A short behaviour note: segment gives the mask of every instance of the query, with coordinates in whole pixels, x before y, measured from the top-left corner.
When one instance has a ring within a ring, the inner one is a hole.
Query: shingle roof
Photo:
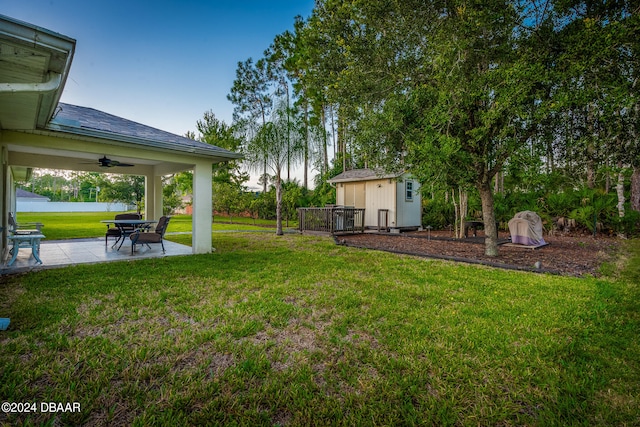
[[[39,195],[38,194],[27,191],[21,188],[16,188],[16,197],[19,198],[26,198],[42,200],[48,200],[50,199],[45,196]]]
[[[329,183],[375,180],[380,179],[397,178],[405,172],[397,173],[387,173],[383,170],[361,169],[353,169],[341,173],[333,178],[328,180]]]
[[[70,132],[88,136],[100,137],[114,140],[141,144],[158,148],[168,148],[192,153],[223,157],[232,159],[241,157],[241,155],[212,145],[197,141],[155,128],[90,108],[63,103],[59,103],[55,114],[47,127],[49,130]]]

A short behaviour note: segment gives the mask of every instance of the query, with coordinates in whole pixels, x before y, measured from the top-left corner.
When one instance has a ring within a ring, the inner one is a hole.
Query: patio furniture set
[[[150,248],[149,244],[157,243],[161,244],[163,253],[165,250],[163,240],[168,225],[171,217],[163,216],[157,221],[153,220],[143,220],[139,214],[117,214],[113,220],[104,220],[100,222],[107,224],[107,231],[105,235],[105,248],[109,237],[114,237],[117,239],[111,247],[119,250],[128,236],[131,241],[131,253],[135,253],[135,246],[138,244],[144,244]],[[154,232],[150,231],[152,224],[156,224]],[[113,225],[116,227],[109,227]]]
[[[157,221],[153,220],[143,220],[139,214],[117,214],[113,220],[104,220],[100,222],[107,224],[107,230],[105,234],[105,248],[109,237],[117,238],[112,247],[119,250],[128,237],[131,241],[131,253],[134,254],[136,250],[136,245],[145,245],[150,248],[149,244],[160,243],[164,254],[165,250],[163,241],[165,233],[171,217],[163,216]],[[37,264],[42,264],[40,257],[40,241],[46,237],[41,230],[44,225],[38,222],[18,223],[13,213],[9,213],[9,234],[8,238],[12,244],[10,251],[11,259],[7,262],[6,267],[11,267],[17,258],[20,247],[31,247],[32,255],[35,259]],[[155,229],[152,230],[152,224],[156,224]]]

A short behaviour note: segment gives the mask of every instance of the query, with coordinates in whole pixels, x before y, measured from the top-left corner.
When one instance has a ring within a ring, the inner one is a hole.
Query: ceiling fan
[[[106,155],[99,159],[98,160],[98,166],[102,168],[121,167],[131,167],[135,166],[133,164],[125,163],[115,160],[107,158]]]

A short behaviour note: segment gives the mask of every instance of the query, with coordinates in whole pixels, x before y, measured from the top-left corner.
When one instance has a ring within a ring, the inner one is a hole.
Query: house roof
[[[328,180],[329,183],[351,182],[358,181],[366,181],[382,179],[397,178],[403,175],[405,172],[395,173],[388,173],[383,170],[377,169],[378,170],[366,169],[353,169],[341,173],[333,178]]]
[[[19,198],[26,198],[36,200],[50,200],[47,197],[30,192],[21,188],[16,188],[16,197]]]
[[[242,158],[240,154],[211,145],[174,134],[100,111],[95,109],[63,103],[59,103],[53,118],[45,128],[50,131],[62,132],[89,137],[94,137],[154,148],[174,150],[184,152],[218,158],[224,160]]]

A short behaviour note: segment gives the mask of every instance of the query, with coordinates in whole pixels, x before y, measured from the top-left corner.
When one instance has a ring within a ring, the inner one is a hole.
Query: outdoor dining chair
[[[126,236],[122,236],[124,230],[126,235],[135,231],[135,225],[116,227],[118,226],[111,227],[109,226],[113,224],[107,224],[107,230],[105,234],[105,248],[107,245],[108,237],[112,237],[116,238],[116,244],[121,237],[126,238]],[[119,214],[115,215],[115,220],[140,220],[142,215],[135,213],[126,213],[124,214]]]
[[[130,236],[132,243],[132,255],[135,251],[135,244],[146,244],[150,248],[149,244],[154,243],[161,243],[163,253],[165,252],[165,248],[163,242],[164,236],[169,223],[171,217],[163,216],[159,219],[154,232],[147,232],[143,229],[138,229],[133,232]]]

